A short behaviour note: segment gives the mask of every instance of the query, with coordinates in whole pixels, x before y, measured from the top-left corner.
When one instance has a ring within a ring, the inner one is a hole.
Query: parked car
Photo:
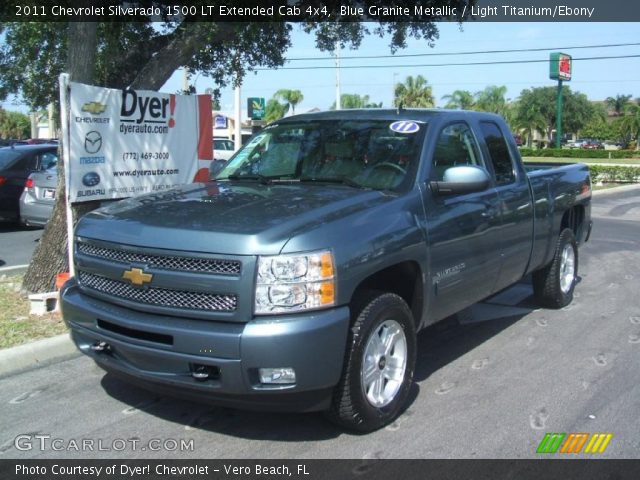
[[[32,173],[48,170],[57,164],[58,157],[57,146],[50,144],[44,145],[18,145],[0,148],[0,221],[16,222],[20,220],[20,198],[24,190],[28,177]]]
[[[586,143],[590,141],[590,139],[586,138],[579,138],[574,141],[575,142],[569,143],[569,147],[572,148],[582,148],[582,146]]]
[[[57,166],[55,165],[46,170],[30,174],[26,182],[25,187],[20,199],[20,223],[26,226],[45,226],[51,216],[55,202],[56,189],[58,180],[57,171]]]
[[[235,145],[233,141],[229,139],[225,138],[218,138],[214,137],[213,141],[214,155],[214,160],[229,160],[235,151]]]
[[[597,140],[590,139],[581,144],[581,148],[591,150],[604,149],[604,144],[601,142]]]
[[[326,410],[328,418],[348,429],[366,432],[386,426],[402,413],[412,390],[418,344],[415,333],[533,274],[533,294],[540,305],[558,309],[571,303],[578,276],[578,246],[587,241],[591,230],[591,182],[586,164],[524,164],[504,119],[494,114],[447,110],[373,109],[332,111],[287,117],[252,138],[217,176],[215,185],[197,183],[112,204],[82,216],[74,232],[76,275],[61,290],[61,308],[75,345],[104,369],[145,388],[229,406],[305,411]]]

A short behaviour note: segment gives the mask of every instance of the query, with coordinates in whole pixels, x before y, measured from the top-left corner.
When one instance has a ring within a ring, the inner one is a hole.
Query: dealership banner
[[[69,177],[69,198],[71,202],[122,198],[165,190],[178,185],[193,182],[197,172],[213,158],[212,135],[212,122],[211,95],[178,95],[139,90],[117,90],[70,82],[70,109],[69,126],[70,140],[68,173]]]

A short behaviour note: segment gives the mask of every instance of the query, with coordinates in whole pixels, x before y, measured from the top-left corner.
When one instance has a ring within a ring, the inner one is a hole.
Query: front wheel
[[[374,298],[361,310],[351,328],[342,377],[335,390],[332,406],[328,413],[330,419],[344,427],[361,432],[369,432],[382,427],[393,421],[402,411],[412,384],[416,358],[416,334],[412,314],[405,301],[397,295],[390,293],[384,293]]]
[[[561,308],[571,303],[577,279],[578,265],[578,252],[577,243],[573,231],[569,229],[564,229],[559,236],[552,262],[544,268],[533,273],[533,280],[534,294],[538,303],[543,307],[554,308]]]

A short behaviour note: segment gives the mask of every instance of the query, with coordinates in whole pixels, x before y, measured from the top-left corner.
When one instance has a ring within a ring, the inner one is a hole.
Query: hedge
[[[611,158],[615,159],[632,158],[640,158],[640,152],[632,150],[599,150],[577,149],[541,149],[521,148],[520,151],[522,157],[543,157],[566,158]]]
[[[594,183],[605,183],[609,182],[618,183],[636,183],[640,182],[640,166],[618,166],[596,165],[588,165],[593,184]]]

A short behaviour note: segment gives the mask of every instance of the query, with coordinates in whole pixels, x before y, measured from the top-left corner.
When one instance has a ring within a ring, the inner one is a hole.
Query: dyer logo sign
[[[139,124],[143,123],[160,124],[167,124],[172,129],[175,125],[175,121],[173,117],[176,102],[175,95],[170,95],[169,98],[163,97],[145,95],[141,92],[137,92],[133,90],[122,90],[122,100],[120,114],[122,122],[129,122]]]
[[[192,182],[200,168],[206,166],[207,174],[213,155],[212,135],[213,129],[213,119],[210,95],[177,95],[152,91],[136,90],[108,89],[70,82],[70,102],[71,118],[79,118],[83,121],[71,121],[69,128],[70,158],[74,159],[69,166],[69,201],[74,202],[121,198],[164,190]],[[92,121],[97,111],[103,120],[99,123],[84,121],[85,117]],[[131,159],[136,163],[124,161]]]

